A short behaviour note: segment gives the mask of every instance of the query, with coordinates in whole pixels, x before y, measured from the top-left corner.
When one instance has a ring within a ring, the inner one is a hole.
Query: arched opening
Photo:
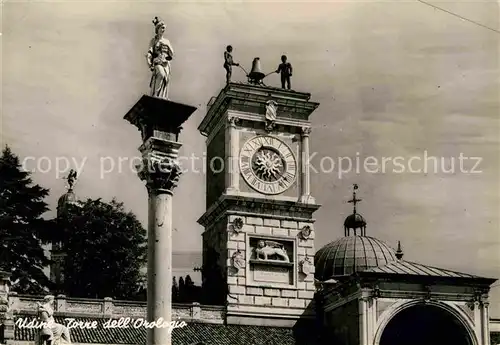
[[[449,312],[439,307],[431,305],[417,305],[405,309],[401,311],[392,318],[386,326],[381,336],[380,345],[474,345],[464,325],[453,315]]]

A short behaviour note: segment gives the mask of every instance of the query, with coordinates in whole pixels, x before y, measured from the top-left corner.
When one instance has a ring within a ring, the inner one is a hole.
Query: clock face
[[[297,167],[296,160],[292,151],[283,141],[271,136],[257,136],[248,140],[243,146],[240,153],[239,162],[241,174],[245,180],[253,189],[264,194],[280,194],[289,188],[295,181],[297,174]]]

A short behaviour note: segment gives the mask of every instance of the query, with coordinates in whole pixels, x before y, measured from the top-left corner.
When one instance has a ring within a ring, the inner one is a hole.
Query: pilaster
[[[481,316],[482,322],[481,320],[482,330],[482,337],[483,345],[490,345],[490,335],[489,322],[490,322],[489,315],[489,302],[485,301],[484,300],[481,304]]]
[[[238,162],[239,150],[239,133],[237,129],[237,123],[239,122],[239,118],[235,116],[228,115],[226,123],[226,133],[225,152],[228,153],[225,161],[226,167],[225,166],[227,193],[234,193],[239,191],[239,166]]]
[[[314,198],[310,194],[310,159],[309,138],[311,131],[311,127],[306,126],[301,128],[301,168],[302,172],[301,191],[301,202],[306,203],[315,203]]]
[[[361,295],[358,301],[359,303],[359,315],[360,337],[360,345],[371,345],[373,342],[376,325],[376,319],[377,309],[376,298],[374,298],[374,294],[372,289],[364,288],[361,291]]]

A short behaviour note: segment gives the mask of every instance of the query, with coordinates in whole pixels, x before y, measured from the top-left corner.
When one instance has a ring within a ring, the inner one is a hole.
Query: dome
[[[344,227],[347,228],[353,229],[362,228],[366,226],[366,222],[364,218],[359,214],[358,213],[354,213],[348,216],[347,216],[344,222]]]
[[[66,193],[64,194],[59,198],[57,207],[58,215],[59,215],[65,210],[68,204],[75,204],[77,203],[77,199],[75,195],[71,189]]]
[[[346,276],[366,269],[383,265],[397,260],[394,250],[385,243],[373,237],[361,236],[348,236],[339,239],[328,244],[321,248],[315,255],[314,261],[315,263],[315,278],[321,281],[325,281],[334,277]]]

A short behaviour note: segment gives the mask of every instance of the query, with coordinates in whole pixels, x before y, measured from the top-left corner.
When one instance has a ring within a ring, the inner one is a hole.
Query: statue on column
[[[47,296],[43,299],[43,303],[38,303],[38,313],[39,321],[44,322],[44,327],[41,328],[38,334],[37,333],[38,338],[35,344],[38,345],[48,345],[71,344],[70,335],[69,329],[65,326],[61,324],[56,323],[53,316],[54,312],[53,308],[54,300],[54,296]]]
[[[170,42],[167,38],[163,37],[166,27],[165,23],[156,16],[153,21],[153,25],[155,26],[155,37],[151,39],[149,49],[147,55],[147,62],[152,74],[150,84],[150,95],[168,100],[168,88],[170,80],[171,69],[170,64],[174,54],[172,46]]]

